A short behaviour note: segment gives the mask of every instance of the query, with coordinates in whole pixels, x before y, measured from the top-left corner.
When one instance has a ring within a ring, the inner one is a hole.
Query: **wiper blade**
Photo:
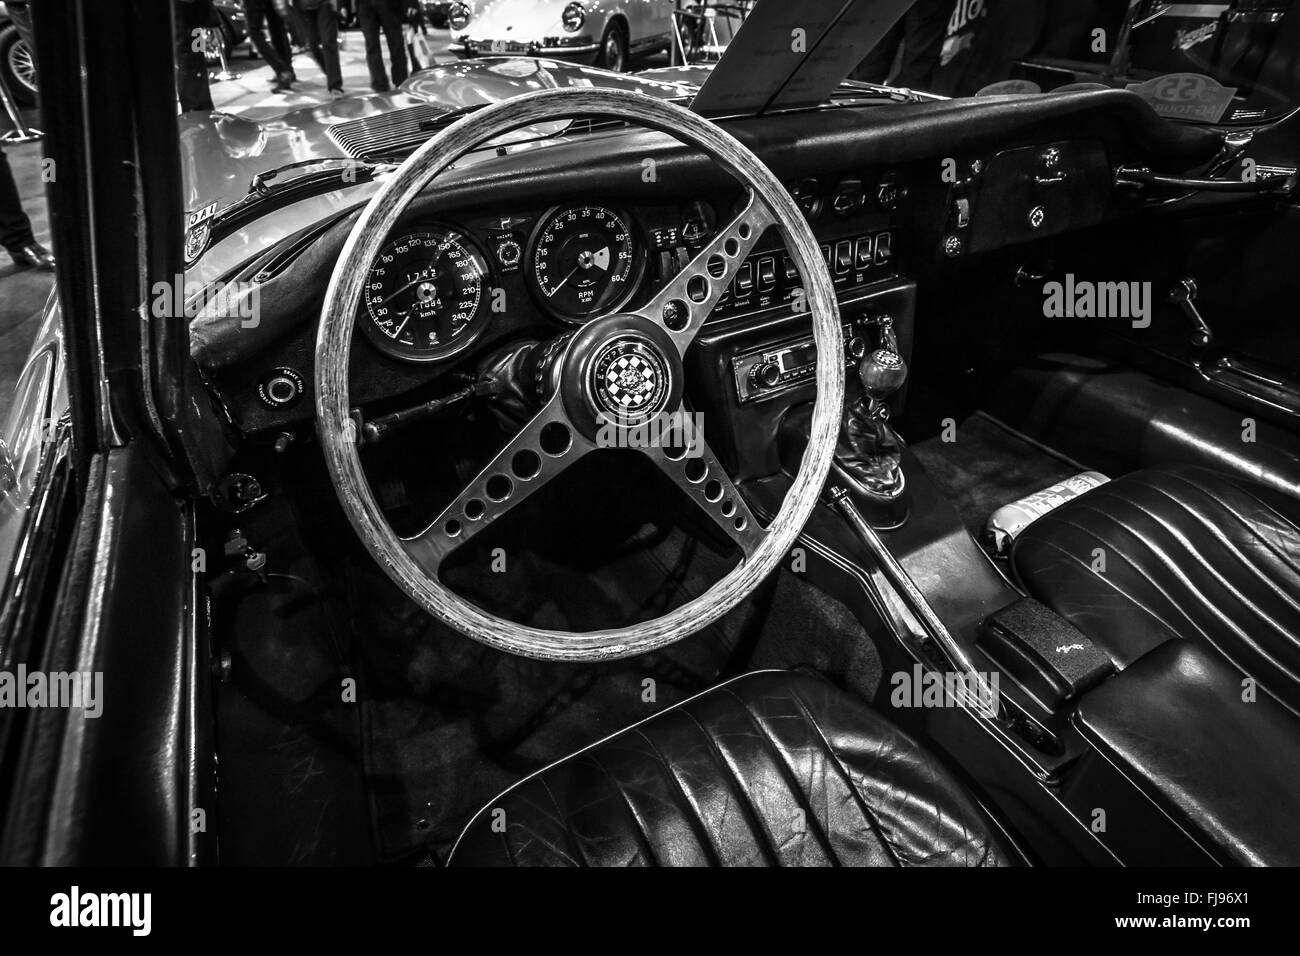
[[[372,180],[376,175],[394,168],[393,164],[375,163],[344,157],[327,157],[300,161],[258,173],[252,178],[246,198],[253,197],[267,198],[291,190],[313,193],[321,185],[349,185]],[[291,170],[321,166],[328,167],[285,179],[282,175]]]
[[[485,103],[474,104],[458,108],[445,113],[435,118],[421,121],[418,126],[419,130],[423,132],[437,132],[453,124],[465,116],[475,112],[491,104]]]

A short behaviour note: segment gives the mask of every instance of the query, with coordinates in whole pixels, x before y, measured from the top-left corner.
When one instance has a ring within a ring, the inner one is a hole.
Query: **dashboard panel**
[[[734,212],[742,196],[732,180],[697,154],[650,132],[632,131],[510,155],[446,174],[412,204],[384,248],[394,256],[361,311],[350,373],[350,399],[360,409],[397,410],[460,389],[477,366],[513,342],[553,340],[598,313],[641,305],[679,271]],[[1131,97],[1111,91],[1011,102],[939,103],[874,110],[869,121],[850,110],[785,115],[728,124],[782,179],[811,222],[843,305],[909,278],[927,279],[966,258],[1124,215],[1137,206],[1115,192],[1110,171],[1119,163],[1139,161],[1181,170],[1212,155],[1212,140],[1162,123]],[[263,310],[271,319],[255,330],[195,322],[191,328],[195,360],[233,426],[246,433],[296,431],[312,419],[315,326],[325,288],[358,211],[352,209],[280,243],[228,278],[263,283]],[[783,403],[741,392],[733,359],[766,355],[770,343],[739,334],[782,316],[782,338],[798,339],[800,283],[777,235],[763,237],[713,312],[709,325],[734,331],[744,354],[719,355],[708,388],[725,389],[748,416]],[[647,157],[656,161],[659,181],[647,183],[642,174]],[[784,402],[802,394],[779,381]],[[955,163],[955,182],[942,172]]]
[[[493,339],[492,330],[520,329],[536,323],[572,326],[647,299],[677,275],[741,204],[739,194],[657,206],[624,206],[611,197],[487,216],[448,216],[402,224],[372,265],[359,322],[370,344],[391,358],[415,362],[449,361],[479,339]],[[897,174],[890,174],[888,187],[868,194],[860,177],[805,178],[797,184],[801,204],[820,240],[823,257],[837,289],[847,292],[896,274],[896,235],[892,218],[906,192]],[[803,282],[778,233],[766,235],[742,265],[713,312],[712,321],[786,305],[798,311]]]

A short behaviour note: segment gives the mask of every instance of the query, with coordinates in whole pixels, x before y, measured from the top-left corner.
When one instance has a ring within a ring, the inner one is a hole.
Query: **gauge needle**
[[[409,321],[411,316],[411,310],[408,310],[400,325],[394,330],[392,338],[397,338],[402,332]]]
[[[569,273],[548,293],[547,297],[550,298],[557,294],[560,290],[579,270],[582,266],[575,266],[573,270]]]
[[[427,280],[423,278],[418,278],[407,283],[393,292],[378,303],[379,307],[385,305],[395,297],[403,292],[420,283]]]

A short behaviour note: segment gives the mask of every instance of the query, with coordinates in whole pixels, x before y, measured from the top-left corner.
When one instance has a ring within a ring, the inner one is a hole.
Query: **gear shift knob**
[[[905,362],[898,353],[889,349],[880,348],[872,352],[861,361],[858,368],[858,374],[865,391],[867,398],[875,402],[882,402],[899,390],[906,381],[908,369]]]

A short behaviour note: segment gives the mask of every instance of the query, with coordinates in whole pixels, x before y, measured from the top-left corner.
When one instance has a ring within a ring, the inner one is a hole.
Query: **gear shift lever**
[[[904,525],[908,516],[908,499],[901,462],[903,442],[888,421],[890,412],[887,402],[906,382],[908,371],[888,317],[880,319],[880,347],[860,359],[856,370],[865,395],[845,407],[833,468],[834,475],[847,489],[858,512],[874,529],[889,530]],[[783,467],[791,474],[796,473],[807,445],[811,404],[789,409],[778,431],[778,447]]]
[[[884,406],[885,401],[899,390],[907,379],[907,366],[901,356],[894,350],[887,348],[879,348],[865,356],[860,362],[857,371],[871,409],[871,414],[887,418],[888,410]]]
[[[905,481],[901,466],[902,440],[888,422],[889,410],[886,401],[903,386],[907,377],[907,364],[893,347],[892,336],[886,336],[882,347],[870,353],[860,361],[857,371],[864,390],[864,398],[846,406],[835,462],[838,470],[847,481],[861,511],[875,527],[897,527],[906,520]]]

